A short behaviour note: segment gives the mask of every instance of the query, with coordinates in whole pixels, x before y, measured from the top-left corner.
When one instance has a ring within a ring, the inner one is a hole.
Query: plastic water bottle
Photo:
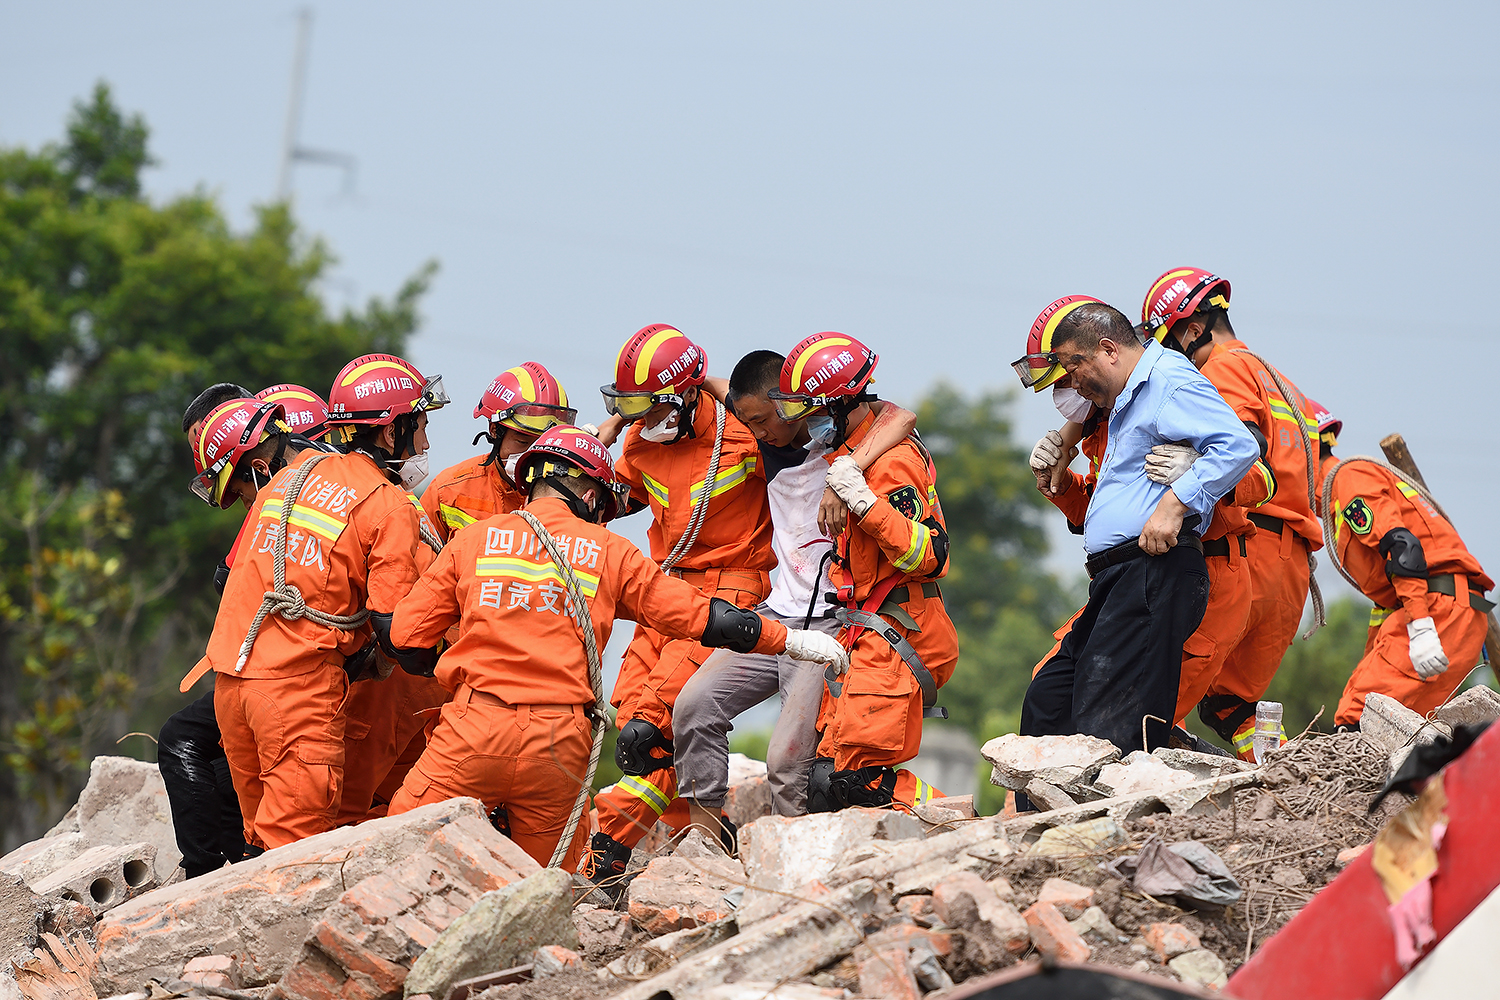
[[[1252,743],[1252,750],[1257,763],[1264,763],[1270,752],[1279,748],[1283,742],[1282,727],[1283,705],[1277,702],[1261,701],[1257,703],[1255,728]]]

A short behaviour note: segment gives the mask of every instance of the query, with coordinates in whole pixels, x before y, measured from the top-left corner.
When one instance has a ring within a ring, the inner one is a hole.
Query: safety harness
[[[1303,415],[1306,399],[1285,381],[1278,370],[1248,348],[1234,348],[1231,352],[1245,354],[1261,364],[1272,379],[1287,404],[1293,408],[1295,421],[1306,459],[1307,491],[1309,505],[1312,510],[1317,511],[1316,469],[1318,458],[1318,451],[1307,431]],[[1327,623],[1325,605],[1315,573],[1317,561],[1310,548],[1306,551],[1309,570],[1309,590],[1313,604],[1313,619],[1311,627],[1301,636],[1304,640],[1308,639]]]
[[[922,693],[923,705],[923,718],[948,718],[947,708],[936,705],[938,688],[936,681],[908,640],[887,623],[879,614],[901,577],[893,575],[877,585],[860,608],[837,608],[833,615],[846,626],[845,641],[851,650],[864,631],[868,629],[883,638],[889,644],[910,670]],[[829,665],[825,670],[825,682],[831,695],[835,698],[841,697],[843,683],[837,680],[834,665]],[[937,585],[930,581],[922,585],[923,596],[940,597]]]
[[[273,575],[274,589],[265,593],[240,650],[234,672],[239,673],[245,666],[267,615],[274,613],[288,622],[304,618],[329,628],[351,631],[364,624],[369,616],[369,610],[362,608],[351,615],[334,615],[307,606],[299,588],[286,582],[286,554],[288,521],[310,471],[330,454],[325,453],[311,456],[301,465],[288,483],[282,502],[277,532],[273,548]]]
[[[713,495],[721,460],[723,440],[726,424],[726,407],[715,399],[716,417],[715,437],[705,477],[703,489],[697,501],[692,504],[688,526],[661,565],[662,572],[668,575],[692,548],[705,520],[710,501]]]
[[[558,868],[567,854],[587,802],[600,758],[605,733],[609,725],[608,706],[603,692],[602,671],[595,629],[580,583],[553,537],[534,515],[523,509],[515,512],[529,524],[556,566],[567,588],[571,602],[572,617],[580,632],[585,651],[590,683],[595,702],[592,714],[594,734],[587,770],[570,816],[547,867]]]

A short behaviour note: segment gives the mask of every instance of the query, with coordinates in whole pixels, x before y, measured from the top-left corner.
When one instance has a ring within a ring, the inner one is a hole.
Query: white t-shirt
[[[804,617],[815,589],[818,595],[812,617],[823,617],[829,610],[825,595],[834,588],[827,573],[832,561],[822,562],[834,546],[834,541],[820,531],[817,524],[817,513],[824,489],[828,464],[823,457],[828,450],[822,444],[809,443],[807,457],[800,465],[782,469],[768,482],[767,493],[773,527],[772,546],[778,562],[778,570],[766,603],[771,611],[785,618]]]

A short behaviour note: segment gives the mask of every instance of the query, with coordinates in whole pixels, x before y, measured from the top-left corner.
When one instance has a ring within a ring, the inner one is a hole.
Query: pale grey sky
[[[421,4],[316,2],[301,142],[358,157],[357,196],[344,199],[337,171],[303,166],[295,175],[298,217],[342,258],[325,292],[333,304],[390,292],[428,257],[443,263],[411,354],[426,373],[441,372],[458,404],[434,420],[434,469],[471,453],[471,405],[493,374],[528,358],[548,364],[590,419],[619,343],[642,324],[669,321],[703,343],[719,373],[753,347],[783,350],[821,328],[848,331],[880,351],[879,391],[907,405],[943,378],[970,392],[1016,385],[1009,367],[1037,310],[1062,293],[1093,293],[1136,315],[1149,282],[1170,266],[1203,265],[1232,280],[1234,324],[1245,340],[1346,421],[1341,454],[1377,454],[1380,436],[1400,430],[1481,562],[1500,568],[1500,528],[1492,515],[1500,441],[1494,394],[1496,314],[1482,304],[1495,280],[1496,6],[1489,4],[700,4]],[[59,137],[69,104],[106,78],[123,106],[147,116],[160,166],[146,176],[156,199],[204,185],[240,226],[276,189],[296,22],[292,4],[0,2],[0,144],[33,146]],[[1019,436],[1027,445],[1058,420],[1046,397],[1025,395],[1015,408]],[[1077,540],[1059,532],[1058,567],[1081,563]],[[1326,563],[1321,574],[1331,593],[1342,587]]]

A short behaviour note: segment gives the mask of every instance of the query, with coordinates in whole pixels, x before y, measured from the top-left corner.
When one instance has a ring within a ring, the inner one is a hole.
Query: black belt
[[[1087,558],[1085,565],[1086,571],[1091,578],[1103,569],[1148,555],[1139,545],[1139,535]],[[1177,546],[1185,546],[1203,552],[1204,546],[1200,538],[1192,529],[1197,527],[1199,517],[1193,513],[1184,522],[1183,527],[1177,538]]]
[[[1260,528],[1279,535],[1283,530],[1285,523],[1284,519],[1270,515],[1253,512],[1249,512],[1247,516],[1250,521]]]
[[[1454,574],[1431,574],[1427,579],[1427,590],[1431,592],[1440,593],[1456,599],[1456,582]],[[1471,589],[1467,592],[1470,606],[1482,614],[1486,614],[1495,608],[1496,604],[1485,599],[1482,592],[1477,592]]]
[[[1223,537],[1218,539],[1202,541],[1202,550],[1206,557],[1228,557],[1231,551],[1228,537]],[[1244,535],[1235,536],[1238,540],[1239,555],[1243,558],[1247,557],[1247,545]]]

